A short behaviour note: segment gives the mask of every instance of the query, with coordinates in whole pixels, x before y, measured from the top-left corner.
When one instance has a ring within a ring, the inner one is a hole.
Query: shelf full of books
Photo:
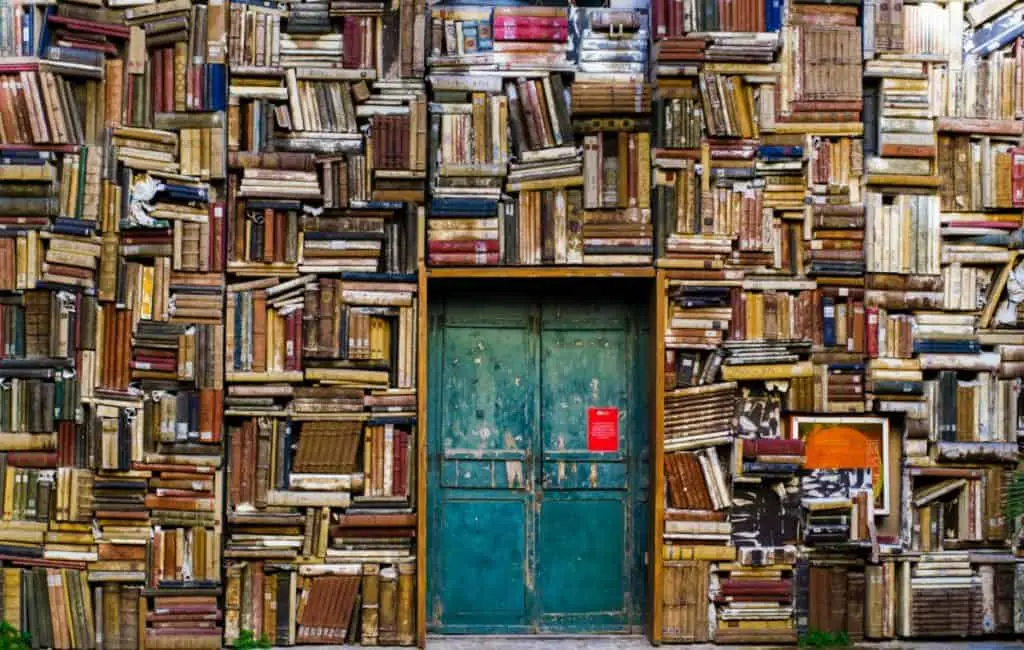
[[[0,617],[41,647],[214,648],[249,635],[280,645],[422,643],[423,568],[417,553],[422,430],[418,426],[424,266],[605,274],[655,269],[658,344],[652,640],[670,642],[791,643],[813,633],[873,639],[1024,634],[1024,474],[1020,468],[1024,363],[1024,30],[1020,8],[999,0],[944,3],[654,0],[645,8],[591,8],[361,0],[357,1],[0,2]]]
[[[232,77],[228,98],[225,326],[225,411],[228,442],[225,517],[225,642],[232,645],[246,632],[277,645],[331,644],[410,645],[418,641],[416,532],[418,231],[423,211],[428,120],[422,47],[426,12],[424,2],[232,3],[228,48]]]
[[[1024,343],[1013,305],[1023,202],[1015,193],[1024,177],[1015,169],[1020,143],[1019,31],[1013,11],[998,3],[899,4],[790,2],[732,6],[655,3],[653,10],[652,208],[655,222],[659,337],[664,363],[656,416],[659,495],[655,519],[654,637],[668,642],[793,642],[811,633],[860,639],[997,635],[1023,629],[1012,612],[1022,584],[1019,456],[1021,435],[1016,347]]]
[[[415,532],[417,237],[424,198],[427,124],[423,43],[427,7],[421,2],[291,3],[172,0],[138,5],[60,2],[0,6],[0,105],[0,318],[4,323],[0,379],[0,480],[3,619],[39,647],[219,648],[244,634],[280,645],[352,641],[370,644],[412,644],[417,641]]]
[[[429,205],[426,239],[427,262],[433,266],[499,265],[506,266],[569,265],[610,266],[650,265],[653,248],[649,184],[651,89],[646,77],[650,29],[647,10],[550,7],[434,6],[429,41],[430,128]]]
[[[180,2],[120,9],[62,3],[19,5],[3,29],[6,46],[14,24],[21,26],[0,64],[5,91],[0,130],[0,217],[3,221],[5,344],[3,450],[3,621],[30,636],[35,647],[91,648],[102,642],[111,647],[220,647],[222,411],[223,261],[217,243],[223,219],[225,61],[222,34],[226,5]]]

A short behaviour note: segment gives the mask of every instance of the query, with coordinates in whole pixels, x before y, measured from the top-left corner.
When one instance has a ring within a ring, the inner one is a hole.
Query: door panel
[[[628,410],[632,379],[626,340],[627,312],[622,306],[563,302],[542,305],[540,380],[542,463],[542,493],[538,497],[537,598],[544,628],[553,631],[597,631],[627,627],[630,595],[630,531],[628,442],[633,431]],[[618,408],[618,441],[616,451],[594,452],[588,451],[588,410],[593,407]]]
[[[444,612],[433,614],[453,625],[515,626],[526,624],[527,601],[523,567],[526,559],[526,503],[522,500],[501,501],[453,500],[444,503],[440,535],[433,543],[444,549],[452,561],[445,562],[439,595]]]
[[[459,302],[431,313],[431,321],[444,326],[432,329],[430,374],[432,426],[429,500],[431,521],[430,618],[432,625],[442,621],[453,632],[527,631],[533,599],[526,581],[532,570],[532,548],[528,541],[533,529],[531,468],[527,460],[532,451],[532,423],[535,419],[535,337],[529,329],[530,304],[507,302],[479,310]]]
[[[535,383],[532,379],[533,370],[529,366],[531,336],[527,330],[516,328],[471,326],[463,328],[452,326],[446,333],[444,344],[444,377],[442,388],[445,398],[444,408],[439,414],[443,422],[441,445],[442,457],[442,487],[525,489],[526,481],[522,471],[531,442],[531,425]]]
[[[516,301],[515,296],[473,296],[431,304],[429,390],[430,408],[428,504],[431,530],[428,574],[429,630],[451,633],[581,632],[633,632],[643,616],[639,605],[644,591],[643,550],[647,531],[634,528],[646,518],[646,445],[644,369],[645,333],[636,329],[636,310],[627,305],[557,299]],[[588,407],[618,407],[618,446],[615,452],[598,453],[587,451]]]
[[[541,507],[538,529],[537,599],[544,631],[589,631],[622,630],[626,624],[628,578],[622,570],[628,558],[625,540],[625,512],[622,499],[615,497],[584,498],[581,493],[569,493],[550,497],[546,495]]]

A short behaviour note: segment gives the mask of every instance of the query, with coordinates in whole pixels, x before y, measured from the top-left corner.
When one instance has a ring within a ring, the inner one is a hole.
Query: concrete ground
[[[603,637],[524,637],[428,636],[427,645],[428,650],[645,650],[652,647],[644,637],[635,636]],[[936,642],[894,642],[858,644],[854,647],[869,650],[1020,650],[1024,647],[1024,641],[950,641]],[[676,647],[688,650],[749,650],[788,647],[784,646],[733,646],[706,644],[666,645],[665,649]],[[339,650],[359,647],[355,646],[304,646],[304,650]],[[381,647],[377,650],[401,650]]]
[[[480,637],[428,637],[427,647],[431,650],[625,650],[645,650],[652,648],[645,637],[590,637],[568,638],[562,637],[538,638]],[[857,644],[856,648],[887,650],[1011,650],[1020,650],[1024,645],[1021,641],[996,642],[992,641],[962,642],[951,641],[920,643],[896,642],[869,644]],[[756,648],[782,648],[788,646],[756,646],[752,645],[732,646],[708,644],[666,645],[665,648],[679,647],[688,650],[752,650]]]

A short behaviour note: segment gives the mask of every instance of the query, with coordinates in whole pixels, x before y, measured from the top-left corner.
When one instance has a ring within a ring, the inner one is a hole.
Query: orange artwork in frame
[[[790,422],[790,438],[805,440],[805,469],[871,469],[873,491],[875,499],[874,509],[875,515],[888,515],[890,511],[889,466],[889,419],[876,417],[809,417],[793,416]]]

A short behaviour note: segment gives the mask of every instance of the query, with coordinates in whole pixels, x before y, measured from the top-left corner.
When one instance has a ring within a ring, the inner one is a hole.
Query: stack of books
[[[427,227],[428,262],[434,265],[631,265],[651,263],[653,239],[650,210],[650,138],[646,116],[651,109],[651,89],[645,78],[649,29],[646,10],[591,10],[550,7],[458,7],[435,8],[431,15],[431,151],[437,151],[431,170],[431,209]]]
[[[416,355],[418,225],[424,211],[429,121],[425,88],[424,3],[309,3],[242,5],[232,13],[228,57],[240,67],[231,87],[228,125],[225,314],[227,468],[225,642],[233,644],[246,629],[278,645],[317,643],[410,644],[414,641],[413,588],[416,563],[413,537],[407,528],[374,530],[372,535],[335,535],[338,519],[358,514],[415,517]],[[398,574],[405,576],[405,599],[399,599]]]

